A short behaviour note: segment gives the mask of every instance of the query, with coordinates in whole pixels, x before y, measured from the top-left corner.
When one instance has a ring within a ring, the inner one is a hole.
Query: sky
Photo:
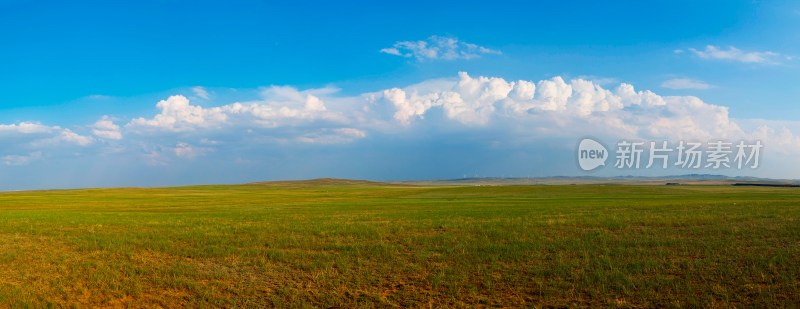
[[[468,177],[623,176],[710,174],[800,179],[800,4],[794,1],[484,1],[379,3],[372,1],[337,2],[232,0],[223,2],[165,0],[136,2],[0,0],[0,119],[0,190],[126,186],[162,186],[330,177],[378,180],[446,179]],[[706,156],[713,141],[731,142],[730,168],[687,168],[670,163],[667,168],[616,168],[619,142],[669,142],[671,161],[678,162],[677,147],[681,141],[701,143]],[[577,162],[577,144],[586,137],[599,141],[610,152],[606,165],[584,172]],[[738,142],[761,143],[758,166],[735,167]]]

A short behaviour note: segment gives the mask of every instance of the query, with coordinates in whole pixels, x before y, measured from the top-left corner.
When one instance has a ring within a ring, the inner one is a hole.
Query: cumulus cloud
[[[780,58],[786,58],[786,56],[770,51],[744,51],[730,45],[727,49],[712,45],[707,45],[704,49],[700,50],[693,48],[689,48],[688,50],[700,58],[710,60],[720,60],[746,63],[769,64],[775,64],[780,63]]]
[[[431,36],[427,40],[411,41],[398,41],[391,47],[381,49],[380,52],[387,54],[420,60],[445,60],[468,59],[478,58],[483,55],[492,54],[500,54],[500,51],[491,49],[474,44],[461,41],[456,38],[452,37]]]
[[[275,127],[293,120],[312,120],[320,118],[329,118],[333,119],[339,116],[328,112],[324,103],[318,97],[311,95],[303,95],[293,89],[274,87],[265,92],[272,94],[276,94],[287,101],[269,102],[234,103],[227,105],[208,108],[190,104],[189,99],[179,95],[170,97],[157,103],[157,107],[161,112],[152,118],[135,118],[127,126],[134,130],[145,129],[154,129],[177,132],[193,131],[199,129],[218,128],[231,125],[240,125],[244,123],[231,121],[232,117],[244,121],[248,124],[254,124],[264,127]],[[298,107],[298,100],[303,101]]]
[[[207,109],[200,106],[190,105],[189,99],[181,95],[175,95],[163,100],[159,101],[156,106],[161,112],[152,118],[148,119],[140,117],[132,120],[127,126],[134,128],[152,128],[176,132],[186,131],[190,131],[201,128],[217,127],[227,120],[227,116],[220,107]]]
[[[110,117],[104,116],[92,126],[92,133],[96,136],[106,139],[114,140],[118,140],[122,139],[122,135],[120,131],[120,127],[113,122]]]
[[[632,84],[622,83],[616,89],[616,93],[622,100],[625,105],[630,106],[635,106],[642,105],[646,107],[665,106],[666,102],[663,97],[660,96],[649,90],[640,91],[636,92]]]
[[[636,90],[633,85],[623,83],[613,89],[607,89],[593,82],[579,78],[567,81],[560,77],[537,81],[517,80],[513,81],[495,77],[473,77],[461,72],[458,78],[446,82],[434,80],[405,87],[388,89],[373,98],[393,107],[392,120],[410,132],[417,132],[414,127],[435,128],[447,136],[459,131],[465,132],[467,136],[493,136],[494,144],[516,145],[556,139],[571,142],[580,137],[589,135],[609,140],[627,139],[680,141],[745,140],[762,142],[771,154],[783,155],[782,160],[800,155],[800,136],[786,125],[772,122],[743,127],[740,119],[731,118],[727,107],[708,103],[694,96],[662,96],[648,90]],[[436,132],[425,132],[428,136]]]
[[[521,115],[538,112],[559,112],[585,118],[595,112],[618,110],[623,107],[622,98],[594,83],[583,79],[575,79],[568,83],[560,77],[535,82],[522,80],[510,81],[495,77],[483,77],[473,78],[465,72],[459,72],[459,79],[448,88],[421,93],[417,88],[406,89],[394,88],[383,91],[383,98],[395,107],[394,119],[407,126],[414,118],[422,118],[427,111],[434,107],[442,107],[447,117],[467,125],[486,125],[501,106],[505,112]],[[637,96],[635,92],[629,95]]]
[[[618,138],[666,138],[672,140],[686,139],[741,138],[763,138],[770,135],[742,129],[736,121],[730,118],[727,107],[707,103],[694,96],[661,96],[651,91],[636,91],[632,85],[623,83],[611,91],[591,81],[580,79],[565,81],[561,76],[539,81],[510,81],[495,77],[472,77],[462,71],[458,79],[447,83],[435,82],[435,88],[423,83],[404,88],[394,88],[383,91],[378,99],[394,107],[393,119],[399,124],[408,127],[419,121],[439,121],[424,118],[434,109],[439,109],[444,120],[467,127],[482,127],[511,126],[524,128],[530,136],[546,132],[555,136],[582,136],[588,134],[612,136]],[[800,139],[785,137],[783,145],[792,147],[800,152]],[[520,132],[508,132],[510,140]]]
[[[688,89],[703,90],[712,88],[712,85],[700,80],[685,78],[674,78],[676,79],[671,79],[664,81],[661,85],[662,87],[672,89]]]
[[[196,142],[210,145],[211,139],[202,136],[205,134],[217,134],[240,135],[256,136],[261,140],[293,140],[305,143],[339,143],[365,137],[365,131],[349,127],[354,115],[346,115],[344,111],[331,111],[320,96],[331,96],[339,90],[334,88],[325,88],[300,91],[292,87],[273,86],[260,89],[260,99],[247,102],[237,102],[221,106],[205,107],[191,104],[188,98],[181,96],[172,96],[156,104],[160,112],[151,118],[140,117],[131,120],[124,128],[134,133],[155,135],[164,134],[176,134],[201,136]],[[175,148],[175,154],[179,157],[189,158],[198,155],[200,149],[185,143],[179,143]],[[333,98],[334,102],[343,101],[364,101],[358,98]]]

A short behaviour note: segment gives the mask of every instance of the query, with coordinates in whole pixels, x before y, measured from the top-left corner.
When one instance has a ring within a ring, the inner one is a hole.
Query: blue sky
[[[667,140],[696,139],[764,140],[764,166],[756,170],[708,171],[722,174],[799,178],[800,112],[800,5],[792,1],[706,1],[412,2],[389,5],[371,2],[167,1],[110,2],[13,0],[0,2],[0,80],[0,189],[135,185],[169,185],[326,177],[346,177],[382,180],[499,176],[582,175],[572,158],[578,138],[592,134],[612,145],[619,139]],[[606,168],[595,175],[688,173],[683,170],[651,171],[622,171]],[[620,85],[632,85],[636,98],[623,95]],[[646,104],[641,98],[650,93],[664,99]],[[556,77],[568,87],[558,88]]]

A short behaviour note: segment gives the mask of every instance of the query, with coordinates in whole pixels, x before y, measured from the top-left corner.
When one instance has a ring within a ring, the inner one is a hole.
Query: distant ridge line
[[[760,183],[734,183],[733,186],[748,186],[769,187],[800,187],[800,185],[794,184],[780,184]]]

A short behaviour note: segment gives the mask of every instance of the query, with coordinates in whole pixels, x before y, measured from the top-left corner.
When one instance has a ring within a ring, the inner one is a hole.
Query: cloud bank
[[[115,167],[122,161],[131,166],[159,166],[158,172],[179,165],[184,174],[218,176],[241,166],[240,174],[254,171],[299,177],[303,175],[348,176],[347,171],[357,170],[368,178],[395,175],[408,178],[453,177],[452,173],[480,164],[494,177],[534,160],[543,160],[542,170],[550,165],[568,169],[548,170],[548,174],[569,174],[575,172],[569,155],[577,138],[589,135],[610,140],[627,139],[664,140],[760,140],[773,156],[775,164],[792,162],[800,153],[800,138],[796,123],[731,118],[727,107],[708,103],[694,96],[664,96],[623,83],[608,87],[580,78],[568,80],[558,76],[542,80],[509,80],[499,77],[472,76],[461,71],[455,78],[425,80],[417,84],[346,96],[337,88],[299,89],[286,86],[273,86],[260,89],[252,100],[215,104],[200,104],[183,95],[173,95],[157,102],[152,114],[126,118],[103,116],[92,124],[67,128],[32,122],[0,124],[0,139],[6,146],[0,153],[0,160],[6,168],[42,165],[60,160],[89,165],[93,162],[106,162]],[[785,167],[777,172],[765,171],[763,176],[784,177],[795,175],[800,171]],[[415,173],[406,166],[409,162],[432,165],[424,167],[431,172]],[[684,81],[673,81],[672,86],[688,87]],[[506,157],[474,163],[478,158],[496,157]],[[547,154],[552,149],[561,151],[559,155]]]

